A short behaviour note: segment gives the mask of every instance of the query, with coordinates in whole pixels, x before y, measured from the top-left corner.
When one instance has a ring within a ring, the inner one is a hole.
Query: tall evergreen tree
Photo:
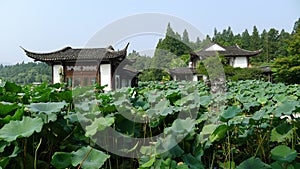
[[[292,31],[292,35],[289,41],[289,45],[288,49],[289,55],[300,55],[300,17],[296,23],[295,22],[293,33]]]
[[[242,33],[242,39],[241,40],[242,44],[242,48],[246,49],[250,49],[251,47],[250,48],[251,40],[251,35],[250,37],[249,33],[247,29]]]
[[[278,46],[278,30],[277,30],[273,28],[271,28],[268,33],[268,45],[269,59],[270,61],[276,58],[277,56],[276,57],[276,53]]]
[[[284,82],[289,84],[293,84],[295,83],[300,84],[300,28],[299,26],[297,27],[296,25],[296,30],[293,30],[293,32],[291,38],[288,43],[289,47],[288,48],[289,57],[277,58],[272,66],[275,71],[275,78],[277,81]],[[295,25],[300,23],[296,22]]]
[[[233,44],[236,44],[240,46],[242,45],[242,38],[240,34],[238,34],[234,36],[234,38],[233,42],[234,40]]]
[[[213,42],[218,43],[222,45],[223,43],[222,36],[221,38],[221,33],[216,30],[218,29],[214,28],[214,35],[212,39]]]
[[[166,36],[167,38],[167,36],[175,38],[175,36],[176,38],[175,33],[171,27],[170,23],[168,23],[167,27]]]
[[[164,39],[160,40],[159,41],[156,47],[155,53],[153,58],[152,61],[151,66],[155,68],[170,68],[169,66],[172,60],[181,56],[182,55],[187,54],[192,50],[189,45],[182,42],[181,39],[180,34],[174,32],[170,24],[170,22],[167,27],[166,35]]]
[[[300,27],[300,18],[295,22],[292,33],[293,34],[297,33]]]
[[[222,38],[224,42],[223,43],[224,46],[230,46],[234,45],[234,40],[233,42],[234,37],[233,33],[230,26],[229,26],[226,31],[224,28],[222,35]]]
[[[261,41],[260,36],[258,30],[256,26],[255,27],[254,25],[253,30],[251,37],[251,41],[250,48],[252,50],[256,50],[260,48],[261,46]]]
[[[182,35],[182,40],[185,44],[189,44],[190,42],[188,33],[186,29],[184,29],[183,36]]]
[[[290,38],[290,34],[287,32],[286,32],[282,29],[278,37],[277,48],[277,50],[275,52],[275,56],[278,57],[283,57],[288,56],[288,52],[287,50],[289,45],[288,43]]]
[[[269,47],[268,36],[268,32],[264,29],[261,34],[261,46],[263,50],[262,54],[260,56],[260,60],[258,61],[264,62],[268,62],[270,61],[269,56]]]

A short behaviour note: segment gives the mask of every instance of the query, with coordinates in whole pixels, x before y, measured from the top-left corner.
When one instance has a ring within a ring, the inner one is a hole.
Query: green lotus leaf
[[[242,112],[242,109],[240,107],[236,106],[231,106],[229,107],[222,113],[221,117],[221,121],[226,121],[232,118],[237,115],[237,114]]]
[[[154,163],[156,159],[154,158],[156,157],[152,157],[149,161],[140,166],[140,168],[146,168],[151,167]]]
[[[226,133],[228,129],[228,126],[224,124],[220,125],[213,131],[213,132],[209,137],[209,139],[211,142],[218,141],[225,137]]]
[[[114,122],[114,118],[112,117],[99,117],[101,118],[96,118],[92,123],[91,125],[87,126],[86,127],[86,135],[87,137],[95,135],[97,131],[101,131],[105,129],[107,127],[111,126]]]
[[[194,129],[195,124],[196,124],[195,120],[191,119],[192,118],[189,118],[185,119],[176,119],[173,123],[171,129],[174,132],[179,134],[180,133],[187,134]]]
[[[271,167],[263,162],[258,158],[257,158],[252,157],[244,161],[238,166],[237,167],[236,169],[267,169],[271,168]]]
[[[194,104],[200,102],[200,98],[198,94],[194,93],[190,94],[189,94],[182,98],[178,100],[174,103],[174,105],[179,106],[191,106],[189,105]],[[206,97],[202,98],[203,100],[202,104],[205,104],[205,101],[209,98],[204,98]]]
[[[292,149],[285,145],[281,145],[277,146],[271,150],[271,155],[272,159],[283,162],[291,162],[296,159],[297,155],[297,151],[296,150],[292,150]]]
[[[6,147],[10,145],[10,143],[2,140],[0,142],[0,153],[2,153]]]
[[[268,99],[269,98],[263,97],[260,98],[259,97],[257,101],[262,104],[263,104],[263,105],[267,103]]]
[[[201,160],[198,159],[191,154],[190,153],[188,154],[183,156],[182,158],[185,164],[186,164],[192,169],[203,169],[205,168],[201,161]]]
[[[22,91],[22,87],[14,83],[9,82],[5,82],[5,86],[4,87],[6,91],[6,92],[19,93]]]
[[[277,102],[283,102],[287,100],[287,96],[283,94],[277,94],[279,95],[275,95],[272,99]]]
[[[68,104],[65,102],[50,102],[48,103],[32,103],[26,107],[30,108],[29,109],[29,111],[38,113],[41,112],[48,114],[59,112],[60,112],[62,108],[66,106]]]
[[[207,106],[212,100],[211,101],[211,96],[201,96],[200,99],[200,104],[204,106]]]
[[[283,114],[287,115],[291,115],[296,108],[296,107],[300,105],[300,102],[298,101],[289,101],[291,102],[286,101],[286,102],[279,103],[278,106],[275,110],[275,116],[279,117]]]
[[[3,126],[0,130],[0,139],[2,139],[8,142],[14,141],[15,140],[19,137],[28,137],[32,135],[35,131],[38,132],[40,132],[43,126],[43,122],[41,118],[31,118],[26,116],[25,115],[21,121],[9,121],[11,122]]]
[[[287,124],[288,123],[283,123],[276,127],[277,128],[272,129],[270,139],[272,140],[270,141],[276,142],[274,141],[281,143],[279,142],[284,142],[284,141],[292,139],[293,135],[293,131],[294,131],[291,125]]]
[[[259,120],[260,120],[266,115],[266,111],[264,109],[260,109],[262,110],[255,112],[253,116],[250,118],[256,121]]]
[[[147,110],[147,115],[149,115],[151,117],[168,116],[166,115],[171,114],[173,113],[173,106],[170,106],[170,104],[168,100],[165,100],[161,101],[156,104],[155,104],[154,108],[151,108]]]
[[[175,146],[174,145],[166,146],[164,144],[164,148],[168,150],[168,151],[162,153],[161,152],[160,157],[163,159],[170,157],[168,158],[174,158],[172,159],[180,157],[184,154],[184,150],[182,150],[182,148],[175,143],[177,142],[174,142]]]
[[[260,105],[260,103],[256,101],[252,101],[254,102],[244,103],[243,102],[243,106],[244,110],[250,111],[251,106],[252,107],[255,107]]]
[[[9,113],[17,109],[18,107],[19,106],[15,103],[4,102],[0,102],[0,116],[2,116],[2,117],[7,115]]]
[[[96,149],[92,148],[88,146],[89,147],[83,147],[78,150],[77,151],[72,153],[73,156],[71,161],[73,166],[76,166],[82,163],[83,161],[81,168],[86,169],[97,169],[101,168],[104,163],[110,156]],[[87,159],[86,157],[87,155]]]
[[[51,163],[54,167],[58,169],[62,169],[67,168],[72,165],[72,153],[62,152],[55,152],[53,156],[52,157]]]

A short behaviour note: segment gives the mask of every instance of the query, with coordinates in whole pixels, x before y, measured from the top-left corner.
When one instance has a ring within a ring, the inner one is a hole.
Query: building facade
[[[233,46],[223,46],[216,43],[211,44],[205,48],[197,52],[193,53],[191,53],[191,57],[190,62],[191,60],[191,66],[195,68],[199,60],[204,60],[206,57],[220,55],[218,56],[223,56],[228,60],[229,64],[233,67],[247,68],[251,67],[249,59],[250,57],[255,56],[261,53],[262,52],[261,48],[260,50],[253,51],[247,50],[241,48],[237,45]]]
[[[105,48],[76,48],[66,47],[62,49],[55,51],[47,53],[42,53],[32,52],[27,50],[23,48],[27,56],[37,61],[45,62],[52,67],[52,83],[66,83],[68,87],[73,88],[77,86],[85,86],[92,85],[95,83],[102,85],[108,85],[104,90],[111,90],[117,88],[128,86],[132,86],[136,85],[137,81],[137,72],[133,71],[129,71],[125,69],[127,64],[132,62],[126,59],[128,43],[124,49],[116,51],[114,49],[112,46]]]
[[[263,50],[251,51],[240,48],[238,45],[232,46],[223,46],[216,43],[211,43],[211,44],[199,51],[190,53],[190,60],[188,68],[178,68],[172,69],[169,71],[172,76],[174,80],[190,80],[197,81],[201,79],[205,80],[206,78],[207,77],[197,73],[196,69],[199,61],[204,60],[208,57],[217,56],[224,56],[225,58],[232,67],[248,68],[251,67],[250,60],[249,58],[257,55],[261,53],[262,51]]]

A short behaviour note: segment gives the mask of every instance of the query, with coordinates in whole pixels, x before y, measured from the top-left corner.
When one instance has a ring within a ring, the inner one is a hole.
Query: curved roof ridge
[[[86,60],[103,59],[110,59],[117,58],[121,59],[125,58],[127,53],[127,49],[129,44],[127,44],[125,48],[121,50],[116,51],[111,48],[112,47],[104,48],[77,48],[65,47],[59,50],[51,52],[45,53],[38,53],[29,51],[22,47],[21,47],[25,52],[27,56],[37,61],[51,62],[52,61],[65,61],[76,60],[78,59],[83,60],[88,59]]]
[[[241,48],[238,44],[235,44],[235,48],[236,47],[241,50],[248,52],[261,52],[262,50],[263,49],[255,50],[249,50]]]
[[[45,55],[54,54],[66,51],[66,50],[73,49],[73,48],[69,46],[63,47],[65,48],[60,49],[50,52],[36,52],[30,51],[26,49],[21,46],[19,47],[22,49],[27,53],[36,54],[41,55]]]

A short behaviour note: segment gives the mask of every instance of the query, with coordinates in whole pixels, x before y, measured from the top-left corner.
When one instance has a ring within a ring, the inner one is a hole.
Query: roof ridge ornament
[[[110,45],[106,48],[109,50],[115,51],[114,50],[114,49],[112,45]]]

